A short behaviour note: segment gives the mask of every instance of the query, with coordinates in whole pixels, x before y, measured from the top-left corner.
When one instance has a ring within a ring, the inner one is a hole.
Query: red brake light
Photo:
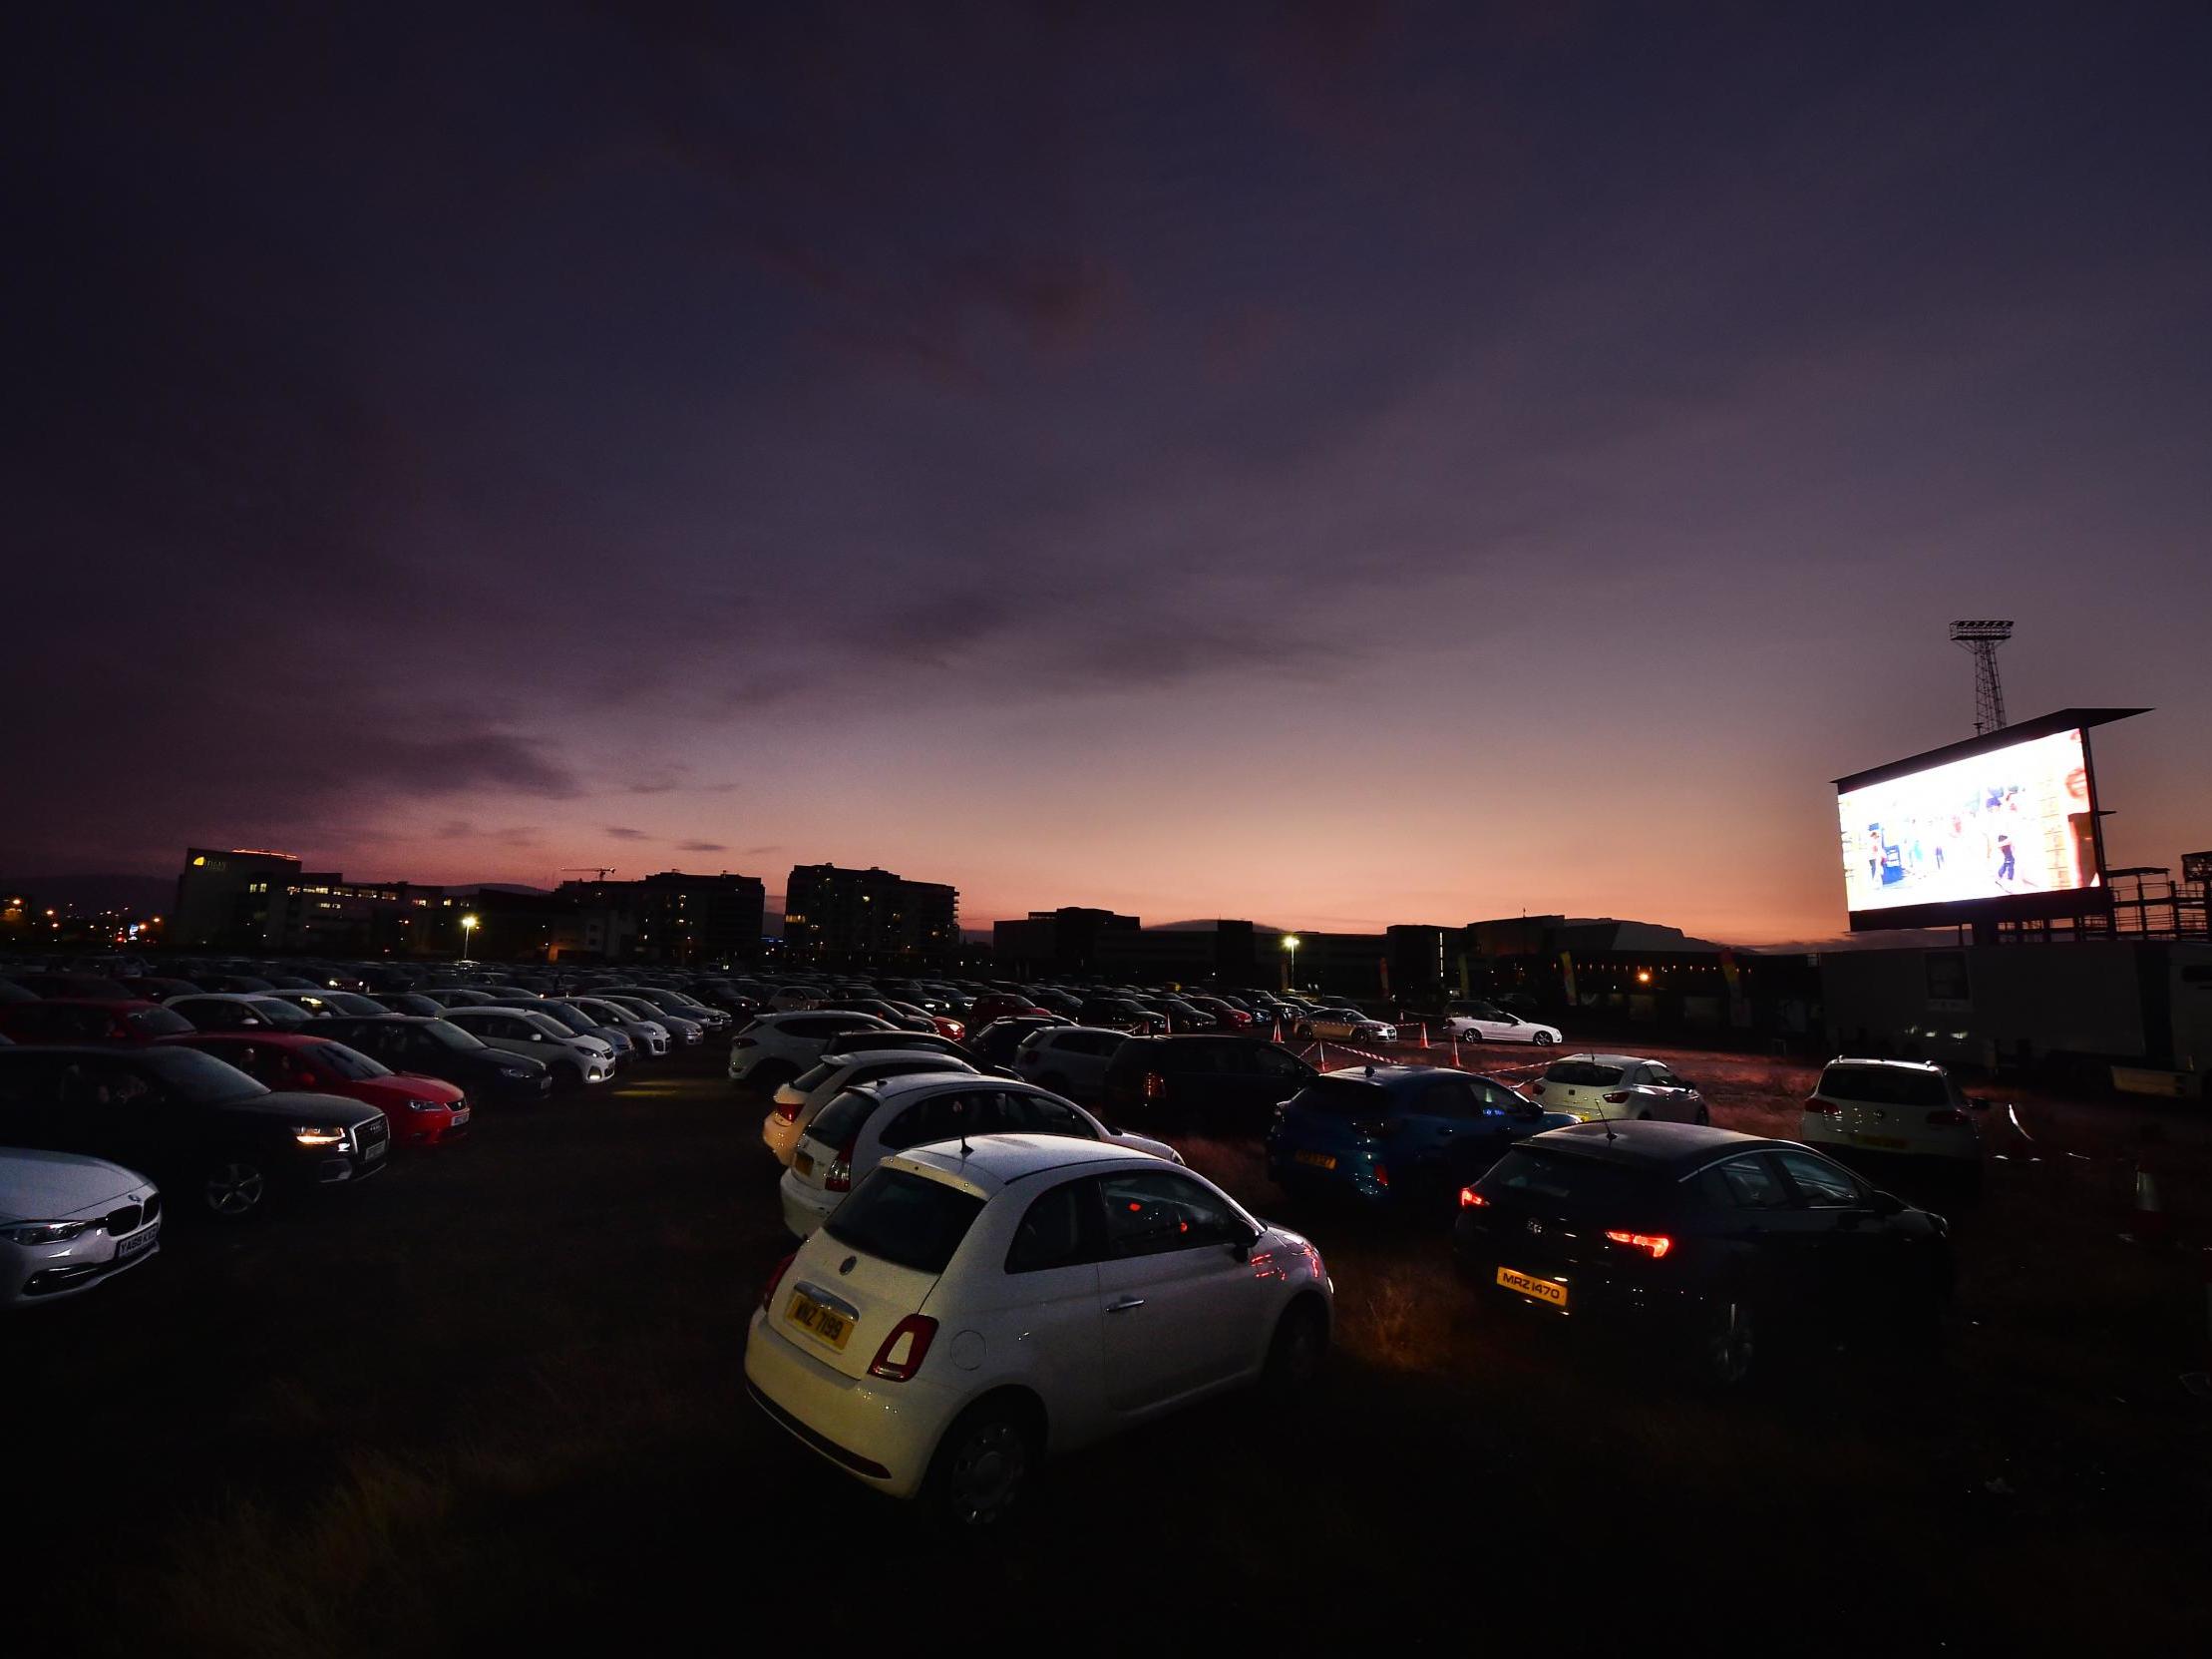
[[[1607,1230],[1606,1237],[1611,1241],[1643,1251],[1656,1260],[1663,1258],[1672,1248],[1672,1239],[1664,1235],[1648,1235],[1625,1231]]]
[[[1166,1089],[1166,1079],[1163,1074],[1156,1072],[1146,1072],[1142,1082],[1142,1096],[1147,1099],[1158,1099],[1164,1096]]]
[[[1472,1187],[1466,1187],[1461,1190],[1459,1197],[1460,1208],[1474,1208],[1489,1207],[1489,1201]]]
[[[1629,1102],[1632,1098],[1631,1094],[1625,1091],[1608,1092],[1601,1097],[1603,1102],[1609,1104],[1624,1104]]]
[[[1810,1113],[1840,1117],[1842,1109],[1839,1104],[1814,1096],[1806,1100],[1804,1109]]]
[[[761,1293],[760,1308],[764,1312],[770,1309],[780,1282],[795,1259],[796,1251],[783,1257],[775,1264],[765,1282]]]
[[[780,1100],[775,1103],[774,1110],[776,1116],[787,1123],[795,1120],[802,1102]]]
[[[851,1190],[852,1180],[851,1161],[857,1148],[860,1130],[857,1126],[851,1137],[835,1150],[835,1155],[825,1171],[824,1186],[827,1191],[846,1192]]]
[[[888,1335],[870,1367],[870,1374],[875,1377],[902,1382],[911,1380],[921,1369],[938,1328],[938,1321],[927,1316],[911,1315],[899,1322]]]
[[[1386,1189],[1390,1184],[1390,1179],[1387,1167],[1380,1163],[1373,1165],[1373,1174],[1376,1184]]]

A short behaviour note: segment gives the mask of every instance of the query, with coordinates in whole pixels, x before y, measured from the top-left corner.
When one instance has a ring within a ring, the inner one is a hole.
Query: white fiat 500
[[[1445,1034],[1448,1037],[1466,1040],[1509,1042],[1525,1042],[1539,1046],[1557,1045],[1563,1038],[1559,1028],[1523,1020],[1502,1010],[1490,1009],[1479,1013],[1451,1015],[1445,1023]]]
[[[60,1151],[0,1148],[0,1308],[29,1305],[76,1295],[158,1253],[162,1202],[154,1185],[139,1173],[102,1159]]]
[[[1040,1460],[1222,1391],[1262,1381],[1290,1393],[1312,1379],[1328,1349],[1333,1291],[1318,1251],[1300,1235],[1258,1221],[1209,1181],[1143,1154],[1062,1136],[1015,1133],[913,1147],[887,1158],[768,1279],[750,1324],[744,1369],[751,1397],[801,1442],[871,1486],[899,1497],[927,1496],[962,1524],[989,1524],[1007,1512]]]
[[[1981,1103],[1963,1092],[1942,1065],[1929,1062],[1839,1057],[1828,1064],[1802,1112],[1799,1137],[1807,1143],[1839,1151],[1950,1159],[1963,1166],[1979,1166],[1981,1143],[1973,1113]]]
[[[1166,1142],[1112,1128],[1083,1108],[1034,1084],[977,1075],[934,1073],[885,1079],[845,1091],[822,1108],[802,1134],[779,1188],[786,1227],[797,1237],[808,1237],[886,1155],[914,1146],[947,1138],[1003,1133],[1033,1133],[1106,1143],[1180,1164],[1182,1155]]]
[[[1699,1089],[1662,1062],[1632,1054],[1576,1053],[1551,1062],[1542,1076],[1526,1085],[1526,1094],[1548,1111],[1562,1113],[1584,1121],[1653,1119],[1703,1124],[1710,1123],[1709,1109]]]
[[[890,1077],[929,1072],[976,1075],[976,1066],[952,1056],[927,1051],[892,1050],[848,1058],[841,1056],[824,1059],[777,1088],[763,1126],[763,1142],[783,1166],[790,1167],[800,1136],[825,1104],[849,1087]]]

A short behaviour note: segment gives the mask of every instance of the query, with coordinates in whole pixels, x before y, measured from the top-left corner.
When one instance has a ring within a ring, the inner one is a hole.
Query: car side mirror
[[[1868,1206],[1876,1216],[1886,1218],[1901,1214],[1906,1207],[1903,1201],[1895,1195],[1886,1191],[1877,1191],[1871,1195]]]
[[[1231,1242],[1230,1249],[1234,1258],[1241,1262],[1250,1262],[1255,1247],[1263,1235],[1258,1231],[1250,1231],[1244,1236]]]

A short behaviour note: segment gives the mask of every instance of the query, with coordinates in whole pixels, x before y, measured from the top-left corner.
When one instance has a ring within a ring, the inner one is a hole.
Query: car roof
[[[1401,1086],[1435,1077],[1472,1077],[1479,1074],[1452,1067],[1408,1063],[1404,1064],[1374,1064],[1338,1068],[1322,1073],[1323,1078],[1369,1083],[1379,1086]]]
[[[872,1081],[861,1085],[882,1101],[894,1102],[949,1087],[973,1088],[986,1081],[991,1088],[1023,1092],[1050,1092],[1022,1079],[988,1076],[979,1072],[922,1072]],[[872,1050],[865,1057],[872,1059],[895,1050]],[[917,1053],[937,1053],[933,1050],[912,1050]]]
[[[336,1039],[317,1034],[255,1030],[249,1031],[198,1032],[175,1034],[156,1040],[183,1046],[193,1046],[203,1042],[231,1043],[286,1047],[301,1047],[331,1043]]]
[[[1945,1075],[1945,1068],[1942,1064],[1932,1061],[1838,1055],[1825,1063],[1829,1065],[1846,1065],[1866,1067],[1882,1067],[1922,1073]]]
[[[963,1183],[993,1194],[1020,1180],[1050,1172],[1089,1165],[1107,1167],[1119,1164],[1156,1165],[1161,1161],[1126,1147],[1063,1136],[1023,1133],[997,1133],[972,1136],[964,1153],[958,1140],[935,1141],[885,1157],[884,1166],[903,1164],[954,1177]]]
[[[1627,1067],[1645,1064],[1665,1062],[1655,1061],[1646,1056],[1602,1052],[1580,1051],[1560,1056],[1551,1063],[1557,1064],[1567,1061],[1589,1062]]]
[[[125,999],[60,997],[39,999],[33,1003],[7,1005],[13,1007],[82,1007],[112,1011],[131,1012],[164,1007],[161,1003],[144,999]]]
[[[1637,1119],[1587,1122],[1542,1132],[1523,1142],[1524,1146],[1617,1165],[1658,1170],[1678,1175],[1690,1173],[1721,1154],[1794,1147],[1794,1144],[1703,1125]]]

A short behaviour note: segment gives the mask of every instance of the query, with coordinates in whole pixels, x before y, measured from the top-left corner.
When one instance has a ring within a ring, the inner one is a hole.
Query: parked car
[[[187,1021],[196,1030],[296,1030],[304,1028],[312,1018],[301,1009],[264,993],[204,993],[172,998],[165,1006]]]
[[[929,1034],[857,1030],[831,1038],[822,1050],[821,1058],[854,1057],[887,1050],[938,1053],[968,1061],[984,1072],[1012,1076],[1011,1068],[994,1065],[968,1045]]]
[[[751,1398],[803,1444],[872,1487],[899,1497],[926,1496],[958,1524],[990,1525],[1013,1511],[1041,1460],[1205,1398],[1260,1381],[1290,1394],[1318,1373],[1331,1335],[1332,1287],[1318,1250],[1297,1234],[1259,1221],[1201,1176],[1116,1147],[1026,1134],[910,1149],[885,1161],[767,1281],[749,1327],[744,1370]]]
[[[1028,1016],[1011,1016],[992,1021],[975,1031],[964,1043],[965,1049],[989,1065],[1013,1070],[1020,1046],[1031,1037],[1041,1031],[1067,1027],[1071,1024],[1061,1016],[1040,1014]]]
[[[1179,1164],[1182,1156],[1165,1142],[1113,1130],[1083,1108],[1032,1084],[956,1074],[915,1074],[846,1090],[824,1106],[802,1134],[779,1187],[786,1226],[801,1238],[815,1229],[851,1188],[887,1155],[929,1141],[1005,1133],[1046,1135],[1109,1143]]]
[[[162,1201],[157,1187],[136,1171],[100,1158],[59,1151],[0,1146],[0,1309],[33,1306],[78,1295],[159,1253]]]
[[[339,1014],[372,1018],[389,1011],[367,996],[325,988],[310,990],[275,988],[263,995],[271,999],[291,1004],[313,1019]]]
[[[1205,1133],[1248,1132],[1272,1122],[1276,1107],[1319,1075],[1314,1067],[1285,1047],[1260,1037],[1196,1036],[1129,1038],[1112,1051],[1106,1062],[1099,1091],[1103,1111],[1117,1120],[1137,1123],[1182,1124]]]
[[[0,1004],[0,1034],[19,1043],[143,1043],[193,1029],[188,1019],[161,1005],[138,1001],[55,999],[35,1002]]]
[[[633,1011],[608,1001],[591,996],[575,995],[564,1000],[588,1019],[598,1021],[607,1029],[619,1030],[628,1036],[638,1053],[646,1057],[663,1057],[670,1051],[671,1039],[668,1028],[657,1020],[642,1018]]]
[[[638,1039],[633,1038],[625,1027],[605,1024],[587,1014],[570,1001],[556,997],[546,997],[531,1003],[527,1011],[555,1021],[573,1035],[592,1037],[607,1044],[612,1050],[617,1070],[626,1065],[642,1051]]]
[[[1451,1014],[1445,1019],[1443,1035],[1453,1039],[1507,1042],[1524,1042],[1539,1046],[1554,1046],[1564,1039],[1558,1028],[1523,1019],[1502,1009],[1486,1008],[1472,1012]]]
[[[966,1022],[968,1030],[974,1031],[995,1020],[1011,1017],[1025,1017],[1051,1012],[1037,1007],[1025,993],[994,991],[975,997],[967,1010]]]
[[[1290,1193],[1400,1207],[1446,1202],[1520,1138],[1575,1121],[1544,1110],[1496,1080],[1450,1068],[1415,1065],[1368,1066],[1319,1074],[1285,1103],[1265,1139],[1271,1180]]]
[[[1117,1030],[1134,1035],[1167,1035],[1170,1023],[1164,1014],[1145,1008],[1128,998],[1103,997],[1084,1000],[1075,1017],[1081,1025]]]
[[[879,998],[854,997],[827,1000],[820,1005],[822,1011],[869,1014],[900,1030],[936,1035],[938,1027],[931,1017],[919,1011],[904,1011],[892,1003]]]
[[[273,1092],[239,1070],[194,1050],[165,1044],[132,1048],[14,1046],[0,1050],[0,1143],[105,1158],[148,1173],[173,1195],[214,1218],[234,1222],[263,1214],[278,1193],[357,1183],[383,1171],[391,1138],[382,1111],[323,1093]]]
[[[732,1016],[726,1011],[711,1007],[684,993],[661,987],[622,987],[604,995],[619,995],[645,1004],[660,1011],[664,1015],[699,1026],[703,1032],[719,1032],[732,1027]]]
[[[1341,1041],[1396,1041],[1398,1034],[1394,1024],[1373,1019],[1353,1009],[1337,1008],[1320,1010],[1303,1016],[1294,1023],[1293,1034],[1301,1037]]]
[[[1646,1332],[1672,1346],[1697,1374],[1722,1386],[1743,1383],[1771,1337],[1794,1331],[1825,1339],[1885,1326],[1926,1327],[1947,1305],[1953,1279],[1948,1225],[1942,1216],[1912,1207],[1811,1148],[1704,1126],[1635,1121],[1620,1124],[1591,1122],[1546,1132],[1512,1148],[1463,1192],[1454,1235],[1456,1259],[1481,1292],[1598,1331]]]
[[[117,981],[134,997],[150,1002],[163,1003],[172,997],[199,992],[202,988],[195,983],[186,979],[143,976],[124,976]]]
[[[492,1047],[543,1060],[552,1072],[555,1088],[577,1088],[609,1080],[615,1072],[613,1047],[600,1038],[578,1035],[551,1017],[520,1008],[496,1007],[449,1010],[444,1020],[479,1038]]]
[[[384,1012],[426,1018],[440,1018],[444,1012],[443,1006],[433,998],[424,994],[408,992],[379,992],[369,994],[369,1000],[377,1004]]]
[[[1928,1062],[1840,1057],[1829,1062],[1801,1114],[1800,1134],[1807,1143],[1860,1159],[1895,1158],[1943,1160],[1961,1170],[1979,1171],[1982,1144],[1973,1112],[1988,1108],[1985,1100],[1966,1094],[1943,1065]],[[0,1030],[13,1030],[1,1019]]]
[[[1698,1088],[1662,1062],[1626,1054],[1576,1053],[1551,1061],[1543,1075],[1527,1084],[1528,1095],[1545,1109],[1583,1121],[1655,1119],[1701,1124],[1709,1122],[1709,1108]]]
[[[422,1147],[449,1144],[466,1137],[472,1113],[464,1091],[448,1081],[427,1075],[397,1073],[367,1054],[321,1035],[235,1032],[186,1034],[164,1041],[203,1052],[238,1069],[273,1091],[331,1094],[383,1110],[397,1145]]]
[[[40,998],[55,999],[124,1001],[137,1000],[136,994],[115,980],[100,975],[42,971],[17,971],[8,976],[14,984]]]
[[[1107,1072],[1112,1058],[1132,1037],[1112,1029],[1054,1025],[1040,1025],[1023,1037],[1011,1062],[1017,1076],[1075,1100],[1101,1101],[1105,1097]],[[1150,1038],[1146,1041],[1166,1041],[1174,1039]]]
[[[598,992],[593,994],[594,1000],[606,1003],[625,1012],[634,1019],[659,1026],[667,1035],[670,1049],[697,1045],[705,1039],[706,1028],[703,1023],[671,1012],[648,1000],[621,993]]]
[[[763,1125],[763,1142],[785,1168],[790,1165],[799,1137],[825,1103],[848,1088],[890,1077],[925,1072],[977,1075],[974,1065],[950,1055],[926,1051],[891,1049],[855,1057],[829,1056],[777,1087]]]
[[[536,1104],[553,1092],[553,1076],[544,1059],[496,1048],[446,1019],[388,1016],[376,1020],[335,1017],[317,1026],[315,1035],[341,1041],[398,1072],[436,1077],[457,1085],[473,1103]]]
[[[773,1088],[816,1062],[832,1039],[858,1033],[883,1034],[917,1037],[923,1035],[901,1033],[887,1022],[867,1014],[807,1011],[766,1015],[756,1019],[732,1039],[727,1074],[732,1084]]]

